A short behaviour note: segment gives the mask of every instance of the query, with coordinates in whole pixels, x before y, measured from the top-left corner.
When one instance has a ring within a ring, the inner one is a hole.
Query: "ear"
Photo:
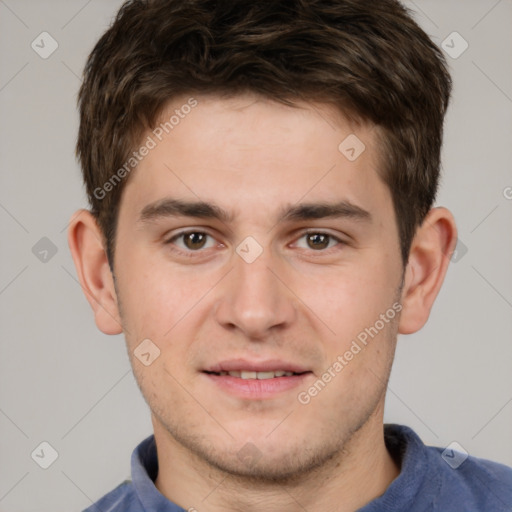
[[[417,231],[412,243],[408,263],[406,268],[404,286],[402,292],[402,310],[399,325],[399,334],[409,334],[420,330],[428,319],[432,306],[444,280],[457,240],[457,229],[453,216],[445,207],[432,208]]]
[[[102,233],[93,215],[88,210],[78,210],[71,219],[68,231],[68,242],[82,289],[93,310],[97,327],[105,334],[119,334],[123,332],[113,278],[108,262],[104,246]]]

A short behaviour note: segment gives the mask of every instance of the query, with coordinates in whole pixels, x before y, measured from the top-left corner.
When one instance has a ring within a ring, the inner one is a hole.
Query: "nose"
[[[254,262],[250,263],[234,253],[234,268],[222,282],[222,289],[219,289],[219,297],[215,309],[215,319],[222,327],[233,331],[238,330],[252,340],[261,340],[277,331],[290,326],[295,319],[296,310],[293,298],[293,294],[287,286],[283,268],[273,261],[269,251],[265,250]]]

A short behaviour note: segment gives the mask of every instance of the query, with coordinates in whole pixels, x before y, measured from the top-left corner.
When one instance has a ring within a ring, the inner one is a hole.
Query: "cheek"
[[[206,292],[214,285],[216,279],[209,279],[207,275],[200,279],[197,274],[177,268],[164,261],[151,261],[150,257],[128,258],[119,276],[118,289],[123,320],[127,333],[127,339],[135,340],[146,338],[154,339],[157,343],[169,340],[173,335],[177,328],[182,326],[183,320],[192,318],[197,306],[201,301]]]
[[[303,312],[312,319],[316,318],[315,324],[324,323],[326,335],[336,343],[341,343],[352,338],[367,327],[371,326],[378,320],[380,315],[390,308],[396,299],[399,277],[392,264],[385,259],[376,259],[374,264],[361,262],[357,265],[334,268],[330,272],[325,271],[318,273],[314,276],[298,277],[293,289],[304,304]]]

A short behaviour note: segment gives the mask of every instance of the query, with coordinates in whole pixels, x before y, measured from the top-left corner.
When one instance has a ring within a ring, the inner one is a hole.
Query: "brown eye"
[[[187,253],[200,252],[204,249],[205,250],[215,246],[215,239],[207,233],[200,231],[190,231],[178,233],[165,243],[176,247],[183,252]]]
[[[197,232],[191,232],[182,235],[184,244],[187,248],[191,250],[195,250],[203,248],[206,242],[208,234]]]
[[[324,249],[328,247],[330,240],[330,236],[325,234],[319,233],[310,233],[306,235],[308,245],[311,249],[318,250]]]
[[[333,235],[326,232],[316,231],[309,231],[303,233],[294,245],[301,249],[312,250],[316,252],[327,252],[331,249],[334,249],[335,246],[339,246],[338,249],[341,249],[344,244],[340,239]]]

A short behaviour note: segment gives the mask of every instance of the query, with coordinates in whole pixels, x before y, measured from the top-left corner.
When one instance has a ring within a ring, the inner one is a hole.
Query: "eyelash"
[[[310,248],[311,253],[328,254],[339,245],[346,245],[346,242],[331,234],[323,231],[313,230],[307,230],[302,232],[298,238],[296,239],[297,241],[304,237],[314,234],[319,235],[323,235],[329,237],[329,243],[332,239],[337,242],[334,246],[316,251]],[[204,231],[196,230],[189,230],[185,231],[182,231],[174,235],[164,243],[167,245],[173,246],[174,242],[179,239],[191,233],[202,234],[214,239],[212,235]],[[205,251],[207,249],[189,250],[184,250],[174,246],[172,250],[186,257],[194,257],[198,254]]]

